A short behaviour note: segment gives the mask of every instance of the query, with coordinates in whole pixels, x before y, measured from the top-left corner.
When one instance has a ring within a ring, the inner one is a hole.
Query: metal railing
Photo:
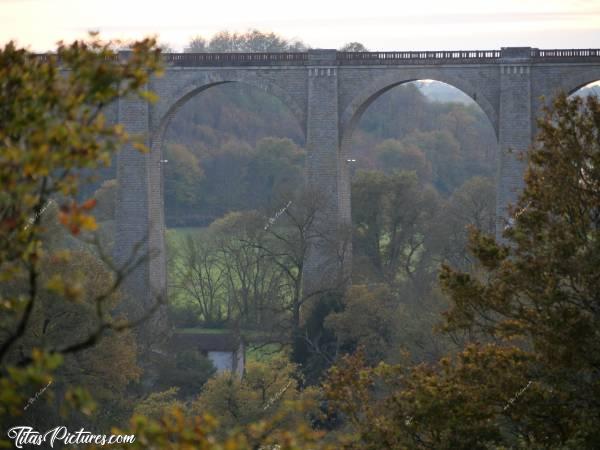
[[[394,64],[437,63],[459,62],[462,63],[485,63],[496,62],[501,56],[501,50],[471,50],[467,51],[402,51],[380,52],[337,52],[337,60],[342,64]]]
[[[513,56],[514,50],[518,50],[517,57],[529,59],[533,62],[557,62],[561,61],[570,62],[600,62],[600,49],[550,49],[524,48],[514,49],[509,48],[501,50],[419,51],[356,52],[335,52],[335,59],[331,64],[342,65],[399,65],[422,64],[484,64],[499,63],[504,58]],[[273,52],[271,53],[167,53],[162,55],[163,60],[167,66],[175,67],[220,66],[259,66],[282,65],[310,65],[315,63],[310,56],[310,52]],[[52,54],[40,54],[34,56],[44,62],[57,56]],[[116,61],[121,58],[120,54],[116,53],[107,59]]]
[[[531,57],[534,58],[593,58],[600,58],[600,49],[537,49],[533,48],[535,49],[531,49]]]
[[[308,60],[308,53],[304,52],[274,52],[272,53],[169,53],[162,55],[166,64],[177,66],[207,66],[230,65],[265,65],[281,63],[296,63]]]

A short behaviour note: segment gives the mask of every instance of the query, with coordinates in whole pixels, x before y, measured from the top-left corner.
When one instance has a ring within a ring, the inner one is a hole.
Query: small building
[[[191,350],[196,350],[211,360],[218,373],[229,371],[236,374],[240,377],[243,375],[245,366],[245,346],[243,341],[240,336],[233,333],[203,333],[202,330],[180,330],[175,332],[171,340],[171,347],[174,351]]]

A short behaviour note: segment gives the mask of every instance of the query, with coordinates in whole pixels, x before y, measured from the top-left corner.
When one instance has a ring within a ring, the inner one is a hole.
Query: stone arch
[[[466,79],[447,73],[442,72],[437,68],[423,68],[415,70],[396,72],[377,78],[357,95],[352,100],[342,113],[340,124],[340,142],[344,143],[349,141],[355,128],[366,109],[381,95],[391,89],[402,84],[420,80],[431,80],[441,82],[456,88],[474,100],[487,116],[498,139],[498,113],[484,91],[478,86]]]
[[[210,71],[183,83],[172,92],[168,94],[164,103],[159,100],[159,105],[153,109],[153,116],[151,122],[150,142],[153,149],[162,149],[165,133],[170,122],[180,108],[189,100],[203,91],[219,85],[230,83],[240,83],[263,91],[277,98],[287,107],[298,122],[304,137],[306,132],[306,115],[304,110],[287,92],[272,81],[256,75],[245,72],[230,71],[226,74]]]
[[[596,81],[600,81],[600,66],[596,66],[583,71],[575,71],[568,77],[566,77],[561,80],[560,89],[569,95],[573,94],[575,92],[579,89],[587,85]]]

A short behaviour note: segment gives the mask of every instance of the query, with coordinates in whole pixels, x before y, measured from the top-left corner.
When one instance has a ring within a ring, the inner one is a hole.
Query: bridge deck
[[[418,51],[351,52],[327,51],[335,54],[335,60],[328,59],[326,65],[361,65],[462,64],[497,64],[511,58],[525,58],[532,63],[563,62],[567,63],[588,62],[600,63],[600,49],[548,49],[526,48],[504,48],[500,50]],[[320,65],[321,61],[317,58],[313,58],[313,51],[305,52],[236,53],[166,53],[162,55],[167,66],[185,67],[256,66],[303,66]],[[41,59],[52,58],[50,54],[36,55]],[[118,60],[119,55],[115,55],[113,59]],[[513,52],[518,49],[517,55]],[[126,55],[128,52],[119,52]]]
[[[335,64],[340,65],[380,65],[411,64],[481,64],[500,63],[503,59],[511,57],[510,49],[504,50],[435,51],[398,51],[376,52],[336,52]],[[241,66],[282,65],[312,65],[316,62],[310,56],[310,52],[295,52],[291,53],[280,52],[276,53],[172,53],[163,55],[167,65],[178,66]],[[528,56],[533,63],[538,62],[600,62],[600,49],[539,49],[531,48]]]

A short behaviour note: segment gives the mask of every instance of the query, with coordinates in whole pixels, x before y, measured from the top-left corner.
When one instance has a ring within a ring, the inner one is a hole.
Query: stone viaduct
[[[311,50],[305,53],[197,54],[164,54],[166,69],[164,77],[152,79],[148,88],[159,95],[159,101],[151,105],[133,98],[121,100],[118,105],[118,119],[130,133],[143,134],[151,150],[147,155],[126,147],[119,155],[117,167],[118,186],[116,220],[115,255],[117,262],[124,262],[142,240],[140,250],[152,256],[133,273],[126,286],[137,301],[152,302],[153,296],[166,294],[166,273],[162,179],[162,148],[165,131],[172,117],[185,102],[204,90],[220,84],[233,82],[244,83],[274,95],[288,107],[304,131],[308,156],[306,172],[307,184],[322,202],[318,222],[321,231],[310,247],[304,276],[306,292],[334,285],[349,266],[350,256],[339,253],[343,245],[342,231],[350,224],[350,191],[347,145],[355,126],[368,106],[383,93],[400,84],[416,80],[431,79],[452,85],[470,96],[487,115],[499,142],[497,177],[497,218],[506,217],[506,205],[514,201],[522,184],[523,167],[514,154],[529,147],[535,132],[535,119],[544,103],[560,90],[570,93],[589,83],[600,79],[600,49],[544,50],[527,47],[514,47],[487,51],[362,52],[338,52],[334,50]]]

